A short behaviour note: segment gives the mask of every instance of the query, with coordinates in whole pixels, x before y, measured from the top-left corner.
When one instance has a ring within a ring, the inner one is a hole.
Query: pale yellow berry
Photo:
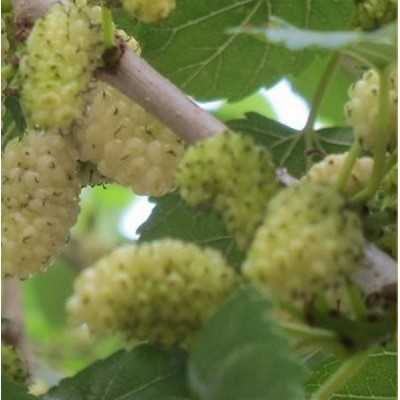
[[[237,280],[234,272],[226,263],[223,257],[216,250],[202,249],[195,245],[167,239],[158,242],[121,247],[99,261],[93,266],[83,271],[75,283],[74,295],[69,301],[67,307],[72,320],[78,323],[86,323],[93,334],[105,334],[122,333],[127,339],[142,340],[168,345],[181,344],[195,333],[232,291]]]
[[[337,291],[344,283],[347,276],[357,269],[363,253],[363,240],[360,221],[357,215],[347,209],[343,198],[336,192],[328,187],[304,183],[284,189],[269,203],[264,223],[258,230],[243,268],[244,276],[271,295],[273,299],[300,307],[300,308],[319,296],[328,296],[328,300],[332,303],[331,293]]]
[[[176,0],[122,0],[123,8],[129,13],[141,21],[148,23],[153,23],[158,22],[168,17],[175,8],[176,6]]]
[[[333,154],[328,156],[318,163],[314,164],[307,174],[304,179],[313,183],[317,184],[333,186],[337,184],[339,177],[348,154],[347,152],[342,154]],[[371,176],[374,163],[373,159],[369,157],[363,157],[358,159],[354,165],[345,190],[346,194],[354,194],[364,188]]]
[[[228,230],[235,238],[241,248],[245,248],[252,240],[255,230],[261,222],[268,202],[278,189],[273,162],[271,157],[267,150],[260,146],[256,145],[250,137],[231,132],[227,132],[197,143],[187,151],[179,166],[177,180],[181,196],[191,205],[210,204],[220,213]]]
[[[80,117],[86,102],[86,94],[94,71],[101,63],[101,57],[103,50],[103,40],[99,7],[90,8],[83,2],[77,4],[71,2],[63,4],[56,3],[45,16],[37,21],[26,43],[26,51],[21,61],[20,68],[22,83],[21,101],[29,123],[33,126],[45,129],[57,129],[67,133],[76,119]]]
[[[77,171],[77,154],[60,135],[38,132],[29,132],[20,140],[16,139],[8,143],[2,158],[2,275],[26,278],[46,268],[51,260],[59,253],[65,242],[67,234],[76,221],[79,209],[79,200],[80,184]]]
[[[163,125],[154,117],[122,94],[104,83],[99,82],[93,91],[91,102],[86,111],[84,119],[74,133],[81,160],[95,163],[99,172],[106,177],[117,183],[131,187],[135,193],[159,196],[171,191],[175,186],[175,176],[177,165],[184,153],[184,144],[175,134]]]
[[[381,135],[379,123],[380,95],[380,76],[376,70],[371,69],[363,74],[362,78],[350,87],[349,92],[350,99],[345,106],[345,113],[347,121],[353,128],[355,137],[368,149],[372,149],[379,140]],[[397,140],[397,74],[394,68],[389,77],[389,105],[388,116],[389,120],[387,125],[389,130],[391,144],[394,144]]]

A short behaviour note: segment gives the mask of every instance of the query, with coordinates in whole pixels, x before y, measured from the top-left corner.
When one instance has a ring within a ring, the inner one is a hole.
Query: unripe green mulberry
[[[195,245],[174,240],[164,240],[160,242],[123,246],[98,262],[92,267],[82,272],[75,283],[75,293],[68,303],[68,311],[73,320],[79,323],[86,323],[93,334],[121,332],[127,339],[144,340],[162,344],[167,346],[182,343],[199,329],[203,323],[225,299],[231,292],[236,282],[235,273],[226,263],[223,257],[215,250],[199,248]]]
[[[202,141],[193,146],[187,151],[178,168],[177,180],[181,195],[190,205],[197,205],[209,203],[220,213],[229,231],[235,238],[241,248],[245,248],[252,239],[256,229],[263,219],[265,209],[268,202],[278,189],[274,167],[270,155],[264,148],[257,146],[251,138],[231,132],[227,132]]]
[[[339,175],[342,169],[348,154],[347,152],[342,154],[333,154],[328,156],[323,160],[318,163],[314,164],[307,174],[304,179],[313,183],[317,184],[333,186],[337,184]],[[347,194],[354,194],[356,193],[365,187],[371,176],[374,163],[373,159],[369,157],[363,157],[358,159],[354,165],[345,190]]]
[[[113,88],[103,83],[98,82],[93,92],[93,96],[90,104],[87,108],[83,121],[74,134],[82,161],[89,161],[96,164],[99,172],[106,177],[120,184],[132,187],[135,193],[160,196],[172,190],[175,184],[175,176],[177,165],[184,152],[184,146],[181,139],[141,107]]]
[[[10,380],[18,384],[25,385],[29,379],[29,375],[26,367],[22,359],[17,350],[13,347],[9,345],[1,345],[1,365],[2,373]]]
[[[305,183],[287,188],[274,197],[269,204],[264,223],[257,232],[243,269],[245,276],[280,302],[294,304],[300,308],[320,295],[330,295],[330,291],[338,290],[342,286],[344,278],[357,269],[363,253],[363,240],[360,221],[357,215],[346,209],[344,200],[337,192],[324,186]]]
[[[355,0],[356,6],[356,10],[354,14],[353,25],[367,31],[376,29],[386,24],[396,20],[397,16],[397,0]]]
[[[26,278],[46,268],[51,259],[56,256],[64,244],[67,234],[76,221],[79,208],[79,201],[80,183],[78,179],[76,154],[61,136],[54,134],[48,134],[41,132],[29,132],[20,141],[16,139],[8,143],[2,158],[2,271],[3,275],[21,278]]]
[[[176,7],[176,0],[122,0],[123,8],[129,13],[141,21],[148,23],[153,23],[158,22],[163,19],[167,18],[170,14]]]
[[[366,147],[370,149],[374,148],[375,143],[379,140],[381,134],[379,124],[380,94],[379,96],[380,86],[380,78],[377,71],[371,69],[363,74],[362,78],[350,87],[349,92],[350,99],[345,106],[345,114],[347,122],[353,127],[355,137]],[[390,133],[390,139],[392,145],[397,142],[397,71],[394,67],[390,75],[389,95],[388,126]]]
[[[59,129],[65,132],[83,111],[86,100],[84,94],[88,89],[94,70],[100,65],[103,48],[102,39],[101,16],[99,7],[88,8],[82,0],[79,4],[70,2],[64,4],[56,3],[45,16],[37,21],[26,43],[26,53],[21,61],[22,91],[21,96],[22,103],[30,124],[41,129]]]

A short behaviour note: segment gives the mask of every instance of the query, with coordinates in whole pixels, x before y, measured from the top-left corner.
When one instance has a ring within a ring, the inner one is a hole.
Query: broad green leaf
[[[27,393],[26,389],[24,387],[9,380],[6,376],[2,375],[1,380],[1,398],[8,400],[34,400],[38,398]]]
[[[130,351],[121,351],[104,360],[98,361],[72,378],[65,379],[41,398],[45,400],[93,400],[97,399],[108,400],[146,400],[163,399],[167,400],[180,399],[187,399],[188,393],[185,381],[185,355],[180,352],[165,352],[144,344]]]
[[[369,355],[368,362],[357,375],[353,378],[329,400],[393,400],[397,399],[397,352],[395,346],[391,345],[386,349],[381,348]],[[307,389],[310,393],[316,391],[332,374],[340,365],[339,361],[331,357],[327,360],[317,369],[314,372],[307,384]]]
[[[143,55],[155,68],[189,94],[201,100],[221,98],[235,100],[246,96],[263,86],[271,86],[285,75],[298,72],[308,64],[315,53],[308,51],[294,54],[282,46],[266,43],[248,35],[239,34],[229,35],[228,30],[232,28],[250,25],[258,26],[267,22],[270,15],[276,15],[299,27],[316,30],[332,30],[345,29],[349,22],[353,8],[353,2],[349,0],[326,1],[326,0],[303,1],[291,0],[286,1],[278,0],[204,0],[200,1],[178,0],[176,10],[166,21],[158,25],[136,24],[121,12],[117,16],[117,24],[134,35],[143,46]]]
[[[302,133],[277,122],[255,113],[247,113],[245,119],[234,120],[229,122],[229,126],[233,129],[242,133],[251,135],[257,143],[264,146],[269,149],[273,156],[277,166],[287,168],[289,173],[297,177],[302,176],[305,171],[306,161],[304,136]],[[351,130],[347,128],[338,128],[326,128],[316,131],[322,149],[326,154],[337,153],[341,153],[347,150],[351,144],[352,140]]]
[[[150,241],[168,237],[196,243],[202,246],[209,246],[220,250],[226,257],[233,267],[239,267],[243,259],[244,255],[240,252],[231,236],[227,234],[223,223],[219,216],[211,210],[207,209],[192,208],[185,203],[176,192],[160,198],[151,200],[157,203],[149,218],[139,229],[140,241]]]
[[[255,400],[274,399],[297,400],[302,399],[303,377],[303,369],[290,355],[287,340],[283,337],[275,324],[269,316],[270,308],[270,302],[251,288],[245,287],[238,290],[208,322],[196,339],[189,361],[189,382],[192,389],[200,400],[239,400],[250,399]]]
[[[360,60],[370,63],[378,67],[382,67],[392,62],[396,54],[396,40],[397,24],[391,24],[373,32],[353,31],[321,31],[306,29],[302,29],[287,22],[280,18],[270,17],[269,24],[265,27],[239,27],[232,30],[232,34],[237,34],[244,33],[252,35],[258,38],[263,38],[268,42],[276,44],[280,44],[293,51],[298,51],[310,48],[317,48],[332,51],[338,51],[345,54],[349,54]]]

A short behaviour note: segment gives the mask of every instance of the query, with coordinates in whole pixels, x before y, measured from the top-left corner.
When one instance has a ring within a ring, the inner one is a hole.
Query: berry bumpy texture
[[[119,248],[82,273],[75,283],[75,292],[67,307],[72,320],[81,323],[86,323],[93,334],[120,332],[128,339],[146,340],[168,346],[182,343],[198,330],[202,324],[226,298],[234,287],[236,280],[235,274],[218,252],[210,249],[202,249],[192,244],[169,239],[137,246],[132,245]]]
[[[305,177],[305,180],[309,181],[315,184],[334,186],[337,184],[338,178],[347,157],[348,152],[341,154],[333,154],[326,157],[325,159],[318,163],[314,164]],[[351,195],[356,193],[365,187],[371,176],[374,163],[373,159],[369,157],[363,157],[358,159],[354,165],[345,190],[346,193]]]
[[[324,186],[304,183],[285,189],[272,199],[268,207],[264,223],[258,230],[243,268],[244,275],[262,289],[271,294],[273,298],[283,303],[289,303],[301,308],[320,295],[329,295],[329,292],[339,291],[346,277],[357,268],[363,253],[363,240],[360,221],[357,215],[346,209],[344,200],[337,192]]]
[[[345,106],[345,114],[347,122],[353,127],[355,137],[368,149],[372,149],[381,135],[379,124],[379,104],[380,78],[378,72],[371,69],[363,74],[362,78],[350,87],[349,92],[350,99]],[[390,138],[391,144],[396,143],[397,139],[396,128],[397,130],[397,69],[394,67],[390,75],[389,104],[388,114],[389,118],[388,128],[390,131]]]
[[[133,16],[139,20],[146,23],[153,23],[158,22],[168,17],[175,8],[176,6],[176,0],[122,0],[122,4],[125,10]]]
[[[162,124],[154,117],[118,91],[103,83],[98,82],[93,92],[93,96],[90,104],[87,108],[84,119],[74,134],[81,160],[96,163],[99,172],[106,177],[120,184],[132,187],[135,193],[160,196],[174,189],[176,167],[184,152],[184,146],[180,138]]]
[[[16,139],[8,143],[2,158],[2,211],[3,215],[2,228],[2,275],[26,278],[46,268],[50,260],[55,257],[63,245],[69,230],[75,222],[78,215],[80,184],[78,180],[76,154],[61,136],[53,134],[46,134],[42,132],[29,132],[20,140]]]
[[[256,229],[263,219],[265,209],[268,202],[278,189],[274,167],[270,155],[264,148],[257,146],[251,138],[231,132],[227,132],[197,143],[187,151],[178,168],[177,181],[181,195],[190,205],[211,204],[221,215],[229,232],[233,235],[241,248],[245,248],[252,239]]]
[[[355,0],[356,6],[356,11],[354,14],[353,25],[367,31],[376,29],[386,24],[396,20],[397,16],[397,0]]]
[[[2,344],[1,349],[1,366],[2,374],[6,376],[10,380],[18,384],[25,385],[29,379],[29,375],[23,361],[21,357],[15,348],[11,346]]]
[[[55,4],[46,16],[37,21],[27,41],[26,52],[21,61],[22,91],[22,103],[29,122],[32,126],[44,129],[57,129],[66,132],[83,111],[86,99],[84,95],[87,90],[94,71],[100,64],[103,47],[102,43],[101,16],[99,7],[90,8],[82,1],[79,3]]]

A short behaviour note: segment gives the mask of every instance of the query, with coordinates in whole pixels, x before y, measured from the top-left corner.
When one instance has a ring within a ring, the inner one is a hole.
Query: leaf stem
[[[373,148],[374,161],[374,165],[371,177],[366,188],[354,196],[353,201],[356,203],[362,202],[367,200],[373,196],[378,188],[382,178],[384,176],[386,168],[386,151],[390,133],[388,126],[389,100],[388,92],[389,88],[388,69],[386,68],[379,72],[380,80],[378,125],[378,129]]]
[[[311,400],[330,400],[335,393],[346,384],[346,382],[356,375],[365,364],[368,358],[368,352],[360,352],[351,357],[345,361],[333,375],[321,386],[319,390],[312,395]]]
[[[279,324],[291,338],[297,339],[296,348],[298,350],[312,347],[313,348],[319,347],[333,351],[337,355],[343,356],[344,350],[335,332],[323,329],[310,327],[301,323],[285,322],[280,321]]]
[[[106,49],[107,49],[111,48],[115,46],[114,35],[114,25],[111,11],[108,7],[104,6],[102,6],[102,20],[103,34],[104,42]]]
[[[306,153],[311,152],[313,148],[313,144],[316,139],[313,130],[316,118],[326,91],[329,85],[340,60],[340,56],[339,53],[335,53],[331,58],[321,78],[313,98],[311,108],[305,126],[302,131],[303,135],[304,133],[305,141]],[[309,156],[307,159],[307,170],[311,165],[311,160]]]
[[[359,141],[355,140],[353,143],[351,148],[347,155],[347,156],[338,177],[337,186],[338,191],[344,192],[346,188],[347,183],[353,169],[355,163],[361,152],[361,146]]]

